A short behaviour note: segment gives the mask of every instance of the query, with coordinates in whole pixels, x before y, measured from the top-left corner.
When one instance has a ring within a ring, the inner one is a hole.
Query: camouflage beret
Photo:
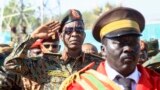
[[[125,7],[120,7],[116,8],[104,13],[104,14],[99,17],[99,19],[98,19],[93,27],[92,33],[94,38],[99,42],[101,42],[101,41],[104,36],[107,37],[118,37],[123,35],[127,35],[131,34],[140,36],[142,31],[143,31],[145,23],[145,21],[143,15],[138,11],[131,8]]]
[[[83,23],[83,20],[82,15],[80,11],[75,9],[71,9],[67,11],[61,21],[61,24],[59,32],[61,33],[63,28],[65,24],[75,21],[82,21]]]

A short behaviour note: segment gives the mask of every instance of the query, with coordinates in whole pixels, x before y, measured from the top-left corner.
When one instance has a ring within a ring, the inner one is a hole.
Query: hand
[[[31,37],[34,38],[47,38],[53,35],[55,31],[59,30],[60,26],[60,23],[57,21],[52,21],[50,22],[45,24],[39,27],[31,33]]]

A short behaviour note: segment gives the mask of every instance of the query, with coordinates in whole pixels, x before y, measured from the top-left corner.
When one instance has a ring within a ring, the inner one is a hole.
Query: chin
[[[69,48],[72,50],[76,50],[80,48],[81,47],[73,46]]]

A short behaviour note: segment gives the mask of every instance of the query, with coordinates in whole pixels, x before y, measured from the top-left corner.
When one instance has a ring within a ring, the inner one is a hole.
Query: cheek
[[[65,43],[63,44],[68,44],[69,40],[69,37],[65,35],[64,34],[62,41]]]
[[[136,54],[140,55],[140,46],[138,45],[133,48],[133,49]]]
[[[83,36],[85,35],[81,36],[81,41],[84,42],[85,36]]]
[[[120,57],[122,50],[122,49],[115,45],[111,45],[106,48],[106,53],[107,57],[109,57],[111,59],[118,60]]]

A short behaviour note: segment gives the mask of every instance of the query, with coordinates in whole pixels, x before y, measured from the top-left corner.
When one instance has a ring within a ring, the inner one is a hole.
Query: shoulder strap
[[[86,73],[93,75],[97,80],[101,81],[104,85],[104,86],[109,88],[109,90],[120,90],[120,88],[116,83],[111,80],[106,76],[96,71],[97,70],[89,69],[91,70],[87,70]]]
[[[86,71],[94,66],[94,62],[92,63],[91,63],[79,71],[73,74],[64,80],[61,85],[59,89],[60,90],[67,90],[67,87],[72,83],[77,80],[80,80],[80,75]]]

